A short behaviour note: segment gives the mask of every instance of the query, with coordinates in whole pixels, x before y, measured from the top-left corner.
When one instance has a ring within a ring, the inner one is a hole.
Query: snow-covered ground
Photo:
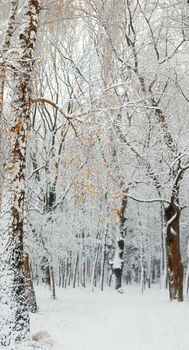
[[[53,341],[52,350],[143,350],[185,350],[189,349],[189,302],[188,300],[183,303],[169,302],[168,297],[168,292],[155,287],[141,294],[140,288],[135,286],[126,288],[124,294],[117,294],[114,290],[97,291],[93,292],[84,289],[80,290],[76,289],[58,290],[57,300],[52,301],[48,289],[38,288],[36,289],[39,308],[39,312],[32,316],[32,335],[41,332],[46,332]]]

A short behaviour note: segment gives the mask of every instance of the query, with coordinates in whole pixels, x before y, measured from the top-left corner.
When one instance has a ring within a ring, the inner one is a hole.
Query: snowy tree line
[[[1,217],[0,296],[3,307],[2,318],[3,325],[0,336],[2,347],[29,337],[29,322],[28,305],[31,312],[38,311],[32,281],[49,285],[55,299],[57,287],[78,286],[104,289],[105,286],[113,286],[120,291],[128,283],[141,283],[141,290],[155,282],[169,289],[170,300],[182,301],[188,285],[188,214],[189,178],[188,135],[189,131],[188,110],[188,42],[189,36],[188,23],[189,9],[187,1],[106,0],[44,1],[33,0],[1,2],[1,21],[2,25],[0,67],[1,173]]]

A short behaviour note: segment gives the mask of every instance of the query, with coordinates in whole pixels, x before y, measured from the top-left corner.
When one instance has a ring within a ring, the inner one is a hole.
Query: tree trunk
[[[49,270],[50,268],[50,276],[51,290],[52,298],[55,299],[56,299],[56,292],[55,283],[54,270],[52,265],[51,263]]]
[[[4,93],[6,77],[6,64],[4,59],[1,61],[0,59],[0,160],[1,158],[0,167],[0,175],[1,173],[0,180],[0,209],[1,207],[2,185],[2,179],[3,167],[2,165],[5,159],[4,160],[3,143],[3,136],[2,132],[3,126],[3,111],[4,97]],[[18,0],[12,0],[9,15],[9,17],[6,30],[1,49],[2,55],[2,57],[5,57],[8,50],[9,50],[11,42],[11,39],[15,29],[16,21],[16,16],[18,4]]]
[[[100,245],[98,244],[95,250],[95,254],[92,268],[91,282],[92,292],[94,289],[95,286],[96,288],[96,272],[98,259],[99,257]]]
[[[86,285],[86,254],[85,239],[85,233],[83,229],[82,234],[82,242],[83,240],[82,245],[82,287],[84,287],[85,289]]]
[[[102,249],[101,266],[100,284],[100,290],[103,291],[104,287],[104,279],[105,269],[105,265],[106,249],[106,238],[108,229],[108,225],[107,225],[104,237],[103,236]]]
[[[27,230],[27,219],[26,215],[27,207],[26,203],[24,203],[24,213],[23,232],[23,242],[24,258],[23,267],[24,275],[26,290],[27,299],[28,305],[30,312],[35,313],[37,312],[37,305],[35,293],[33,283],[31,276],[30,270],[29,253],[28,237]]]
[[[185,297],[188,293],[189,281],[189,240],[188,238],[187,249],[187,267],[185,279]]]
[[[123,262],[123,257],[124,245],[124,241],[121,237],[117,242],[117,244],[115,253],[112,266],[115,279],[115,289],[118,290],[122,287],[122,280]]]
[[[16,77],[13,88],[13,93],[9,123],[8,127],[3,133],[8,136],[7,143],[9,140],[9,154],[4,169],[4,176],[1,211],[0,234],[1,239],[0,262],[0,296],[3,307],[0,317],[1,330],[0,337],[0,341],[1,347],[11,345],[15,348],[14,344],[25,341],[30,339],[30,329],[29,312],[27,302],[23,269],[24,258],[23,253],[23,240],[25,189],[26,146],[27,144],[27,132],[29,121],[30,110],[29,101],[31,94],[30,86],[31,82],[31,75],[33,64],[33,52],[36,39],[38,17],[39,11],[39,2],[36,0],[27,0],[25,6],[22,25],[19,37],[20,54],[15,69],[15,73]]]
[[[76,279],[79,266],[79,253],[78,251],[76,259],[74,272],[73,281],[73,288],[77,287],[76,286]]]
[[[168,260],[168,269],[169,287],[170,301],[174,300],[183,301],[183,266],[181,258],[180,249],[180,225],[179,221],[180,217],[180,210],[177,197],[176,199],[174,194],[171,200],[171,204],[165,210],[165,214],[167,221],[167,238]]]
[[[37,312],[37,305],[35,293],[33,285],[33,283],[30,272],[29,256],[28,254],[24,254],[24,275],[26,288],[26,292],[28,305],[30,312],[35,313]]]
[[[123,190],[122,193],[122,199],[121,206],[120,210],[116,211],[119,217],[120,225],[120,236],[117,241],[116,244],[115,253],[112,265],[113,272],[115,277],[115,289],[117,290],[121,288],[122,287],[122,283],[123,263],[124,244],[124,240],[126,233],[126,226],[125,228],[126,219],[125,212],[127,204],[127,190]]]
[[[167,244],[165,228],[164,219],[164,209],[162,205],[161,206],[161,249],[161,257],[160,274],[160,284],[161,288],[167,288]]]

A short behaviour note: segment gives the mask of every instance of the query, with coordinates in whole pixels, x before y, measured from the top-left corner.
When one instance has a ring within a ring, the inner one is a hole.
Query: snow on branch
[[[166,200],[167,199],[158,198],[146,199],[142,199],[135,197],[131,195],[127,195],[127,197],[134,200],[135,201],[143,203],[153,203],[157,202],[162,203],[162,202],[166,203],[170,205],[170,201]]]
[[[174,187],[177,186],[178,183],[180,179],[181,179],[184,172],[185,171],[189,168],[189,164],[188,163],[185,167],[181,167],[178,172],[174,182]]]

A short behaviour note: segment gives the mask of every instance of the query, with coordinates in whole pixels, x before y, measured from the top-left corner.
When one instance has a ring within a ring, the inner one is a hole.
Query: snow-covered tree
[[[3,132],[6,145],[8,150],[4,164],[3,173],[4,175],[2,187],[1,218],[1,228],[0,282],[1,320],[0,343],[2,347],[22,342],[29,339],[30,333],[29,311],[26,296],[23,264],[24,260],[23,249],[24,222],[25,216],[25,191],[26,185],[25,181],[26,157],[26,150],[29,126],[30,114],[31,83],[34,60],[34,53],[37,31],[39,11],[39,0],[26,0],[24,6],[21,25],[18,29],[18,42],[13,63],[11,61],[11,67],[14,78],[11,84],[10,108],[3,106]],[[12,0],[4,47],[6,51],[5,54],[9,54],[10,41],[15,22],[15,14],[17,7],[17,1]],[[7,73],[3,66],[3,76]],[[4,91],[4,80],[1,87]]]

